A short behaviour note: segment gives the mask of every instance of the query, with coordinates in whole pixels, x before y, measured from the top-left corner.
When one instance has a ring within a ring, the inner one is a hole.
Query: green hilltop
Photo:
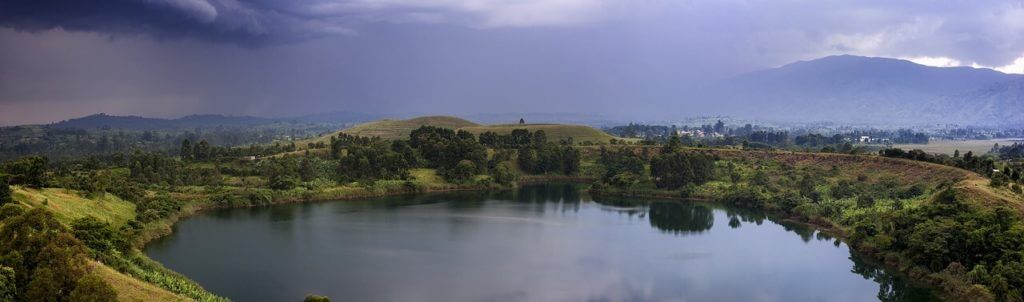
[[[544,130],[549,140],[555,142],[570,138],[575,142],[607,143],[612,139],[621,139],[589,126],[560,124],[508,124],[482,125],[462,118],[451,116],[424,116],[404,120],[386,119],[361,124],[345,129],[336,131],[316,138],[295,142],[301,148],[312,143],[320,143],[329,144],[330,138],[336,136],[340,133],[366,137],[378,137],[389,140],[402,139],[407,139],[410,133],[417,128],[424,126],[430,126],[446,128],[457,130],[465,130],[476,135],[489,131],[499,134],[509,134],[515,129],[525,129],[531,131]]]

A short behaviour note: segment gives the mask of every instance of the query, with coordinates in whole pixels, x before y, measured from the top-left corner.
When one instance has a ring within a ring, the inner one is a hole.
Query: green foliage
[[[117,301],[117,294],[113,287],[108,284],[99,276],[95,274],[88,274],[77,281],[77,285],[68,297],[68,301],[73,302],[108,302]]]
[[[415,154],[406,154],[395,152],[388,143],[381,141],[375,141],[365,144],[351,144],[346,147],[347,153],[339,159],[338,173],[342,181],[361,180],[371,181],[378,179],[402,179],[407,178],[411,167],[407,159],[409,157],[415,158]]]
[[[519,149],[519,159],[520,168],[526,172],[534,174],[559,173],[559,174],[570,175],[577,173],[580,167],[580,152],[571,146],[561,146],[549,143],[541,142],[537,144]]]
[[[0,166],[0,173],[5,173],[10,178],[6,181],[11,184],[22,185],[27,187],[38,188],[45,186],[48,180],[47,169],[47,165],[48,161],[46,157],[35,155],[19,158],[13,161],[7,162]]]
[[[303,301],[304,302],[330,302],[329,298],[325,296],[315,295],[307,295]]]
[[[418,150],[427,162],[428,167],[440,169],[449,169],[455,167],[461,160],[470,160],[478,167],[483,167],[486,163],[487,152],[484,146],[479,143],[471,133],[464,131],[456,132],[450,129],[430,126],[424,126],[413,131],[410,135],[410,145]]]
[[[509,184],[513,182],[518,178],[518,174],[511,163],[507,161],[503,161],[496,166],[491,173],[495,182],[499,184]]]
[[[985,176],[992,176],[995,168],[995,160],[987,156],[975,156],[970,150],[962,157],[952,157],[942,154],[936,155],[930,154],[918,149],[907,151],[897,148],[891,148],[878,151],[880,155],[887,157],[901,158],[935,163],[957,167],[973,171]]]
[[[0,174],[0,206],[14,202],[13,198],[12,191],[10,187],[7,182],[6,177]]]
[[[13,268],[8,267],[0,265],[0,301],[14,301],[18,292],[17,289],[15,274]]]
[[[127,248],[127,243],[109,224],[93,217],[89,216],[88,217],[80,218],[73,221],[71,226],[73,234],[77,238],[88,247],[100,255],[112,252],[116,249],[122,250]]]
[[[63,301],[76,286],[76,281],[84,275],[84,262],[86,258],[86,248],[65,229],[48,211],[41,209],[33,209],[22,214],[4,219],[0,225],[0,265],[12,268],[15,273],[15,287],[18,300],[41,301]]]
[[[450,169],[446,169],[443,173],[448,181],[455,183],[465,183],[473,179],[473,175],[474,176],[477,169],[476,165],[472,161],[464,160],[459,162],[456,166]]]
[[[672,152],[656,155],[651,160],[651,175],[654,179],[655,184],[658,188],[673,189],[677,189],[690,184],[697,185],[701,185],[711,180],[714,173],[714,165],[715,159],[711,156],[694,152]]]
[[[154,196],[143,198],[135,202],[136,206],[136,220],[143,223],[154,221],[167,217],[172,214],[176,213],[180,210],[180,206],[169,194],[158,194]]]
[[[296,187],[299,181],[299,180],[296,176],[285,174],[275,174],[270,175],[268,183],[270,188],[278,190],[288,190]]]
[[[627,149],[607,150],[602,147],[598,161],[601,164],[605,167],[605,171],[601,178],[602,182],[616,187],[623,188],[632,187],[640,183],[643,179],[644,171],[644,160],[632,151]]]
[[[152,260],[137,252],[133,251],[116,257],[109,257],[105,263],[113,268],[146,282],[150,283],[182,296],[198,301],[213,301],[220,302],[229,300],[210,293],[194,282],[180,275],[169,270]]]

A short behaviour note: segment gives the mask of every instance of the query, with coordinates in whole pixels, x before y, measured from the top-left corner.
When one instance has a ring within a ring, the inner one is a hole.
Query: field
[[[94,217],[117,226],[121,225],[135,217],[135,205],[123,200],[109,193],[99,197],[87,198],[74,191],[54,188],[36,189],[17,187],[13,187],[14,199],[33,208],[42,207],[52,211],[57,219],[66,224],[76,219],[88,216]]]
[[[994,144],[1006,145],[1011,144],[1015,141],[1020,141],[1023,139],[995,139],[991,140],[965,140],[961,141],[949,140],[930,141],[928,145],[912,144],[896,144],[892,147],[899,148],[906,150],[919,149],[928,153],[953,155],[956,150],[959,150],[961,154],[971,151],[977,155],[988,153],[992,148]]]
[[[509,134],[515,129],[526,129],[530,131],[544,130],[549,141],[556,142],[569,138],[578,143],[586,142],[605,143],[612,139],[617,139],[617,138],[602,131],[588,126],[576,125],[548,124],[503,124],[501,125],[491,125],[468,127],[464,127],[459,129],[468,131],[476,135],[489,131],[501,134]]]

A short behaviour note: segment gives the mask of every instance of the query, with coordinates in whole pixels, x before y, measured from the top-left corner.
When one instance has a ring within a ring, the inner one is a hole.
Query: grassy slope
[[[531,131],[544,130],[550,141],[555,142],[571,137],[577,143],[587,142],[600,143],[607,143],[612,139],[622,139],[608,134],[600,130],[588,126],[578,125],[548,124],[515,124],[481,125],[457,117],[445,116],[426,116],[403,120],[383,120],[366,123],[338,131],[316,138],[295,142],[301,151],[288,153],[295,155],[304,153],[303,149],[310,143],[329,143],[331,137],[343,133],[354,135],[370,137],[380,137],[386,139],[406,139],[413,129],[423,126],[432,126],[465,130],[478,135],[484,132],[490,131],[502,134],[508,134],[515,129],[527,129]]]
[[[66,225],[70,225],[75,219],[90,216],[106,221],[115,226],[119,226],[135,217],[135,205],[110,194],[98,197],[88,198],[74,191],[54,188],[34,189],[14,186],[13,191],[15,200],[31,208],[42,207],[52,212],[59,221]],[[98,262],[90,262],[90,268],[101,276],[118,291],[118,301],[189,301],[154,285],[117,272],[116,270]]]
[[[53,212],[58,220],[68,225],[75,219],[90,216],[103,220],[115,226],[119,226],[135,217],[135,205],[123,200],[110,193],[100,197],[90,198],[83,197],[79,193],[68,190],[54,188],[34,189],[14,186],[14,196],[16,200],[32,208],[43,207]]]
[[[935,153],[951,155],[957,150],[962,154],[971,151],[976,155],[986,154],[991,150],[994,144],[1005,145],[1011,144],[1020,139],[994,139],[990,140],[965,140],[961,141],[949,140],[942,140],[930,141],[927,145],[915,144],[894,144],[893,148],[900,148],[906,150],[920,149],[928,153]]]
[[[422,126],[431,126],[455,129],[463,127],[479,126],[476,123],[456,117],[448,116],[425,116],[404,120],[381,120],[358,125],[322,136],[314,139],[300,141],[295,144],[301,148],[306,146],[310,143],[324,142],[326,144],[330,142],[330,137],[336,136],[342,132],[346,134],[369,137],[380,137],[386,139],[400,139],[407,138],[413,130]]]
[[[596,143],[607,143],[609,140],[617,138],[602,131],[588,126],[578,125],[548,124],[503,124],[499,125],[485,125],[469,127],[462,127],[461,130],[465,130],[477,135],[485,132],[490,131],[500,134],[509,134],[515,129],[526,129],[532,131],[543,130],[550,141],[555,142],[568,138],[572,138],[574,142],[580,143],[588,141]]]
[[[98,262],[92,261],[89,264],[91,270],[98,274],[112,286],[118,294],[118,301],[192,301],[176,295],[164,289],[123,274]]]

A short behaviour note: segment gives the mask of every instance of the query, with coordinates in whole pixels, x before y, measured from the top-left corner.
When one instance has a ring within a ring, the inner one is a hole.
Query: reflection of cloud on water
[[[371,256],[388,257],[398,258],[407,257],[412,257],[416,258],[436,255],[437,253],[424,250],[411,249],[399,248],[366,248],[359,251],[363,253]]]
[[[702,252],[682,252],[680,253],[675,253],[667,256],[666,258],[672,260],[677,260],[681,261],[692,260],[704,259],[712,257],[713,255],[712,253]]]
[[[445,218],[479,220],[488,222],[523,223],[537,224],[557,226],[561,226],[570,225],[562,221],[552,221],[550,218],[534,217],[503,216],[487,215],[457,214],[452,214],[432,213],[427,215],[406,215],[414,217],[419,216],[430,219]]]

